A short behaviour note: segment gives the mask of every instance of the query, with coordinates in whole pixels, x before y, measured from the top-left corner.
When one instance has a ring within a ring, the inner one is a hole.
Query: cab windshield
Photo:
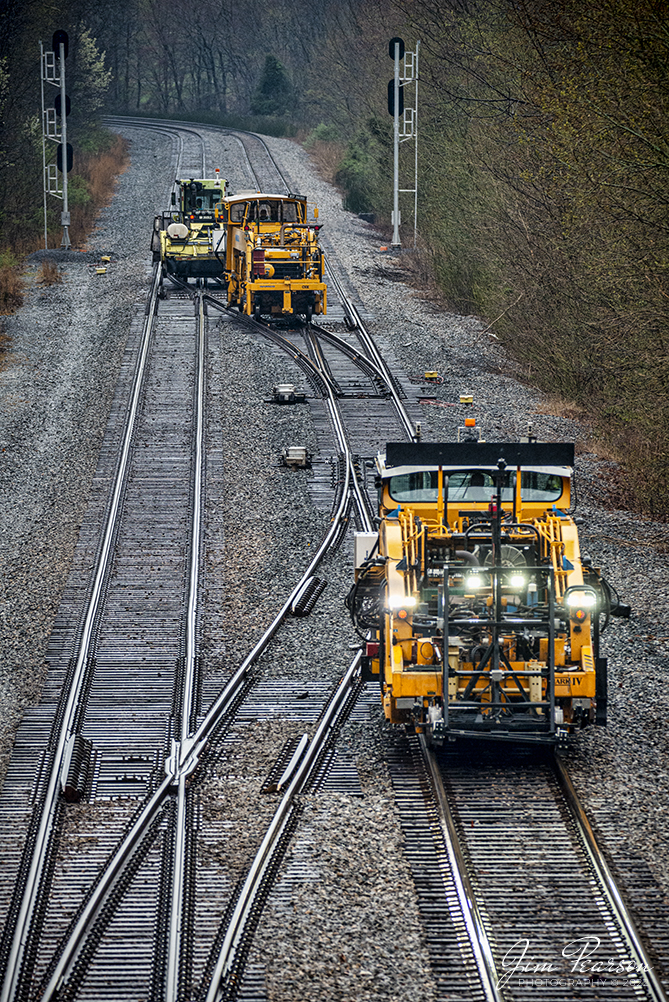
[[[448,477],[448,500],[455,502],[488,502],[496,496],[495,480],[496,472],[478,469],[470,470],[444,471],[444,478]],[[399,502],[436,502],[438,491],[438,470],[423,470],[389,478],[389,488],[392,499]],[[550,502],[558,500],[562,493],[562,478],[558,475],[533,471],[521,471],[521,500],[529,502]],[[503,473],[501,494],[502,500],[512,502],[516,470],[508,470]]]
[[[230,222],[235,223],[243,223],[246,216],[246,223],[271,223],[298,222],[302,221],[300,208],[299,204],[293,201],[285,201],[277,199],[262,199],[253,201],[233,203],[230,207]]]
[[[187,212],[197,212],[202,211],[209,212],[213,212],[215,205],[221,202],[223,197],[223,193],[222,188],[205,188],[203,187],[198,190],[186,185],[184,191],[184,205]]]

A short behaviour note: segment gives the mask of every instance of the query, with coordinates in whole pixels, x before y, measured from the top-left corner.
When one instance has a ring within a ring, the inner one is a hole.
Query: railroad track
[[[100,538],[94,520],[83,531],[77,586],[63,609],[51,643],[51,677],[45,699],[23,731],[0,809],[22,830],[23,850],[8,861],[16,885],[3,940],[4,999],[136,998],[139,989],[153,999],[244,997],[244,969],[259,918],[299,820],[301,795],[324,781],[339,730],[362,690],[358,652],[333,692],[327,684],[298,712],[263,664],[323,560],[341,543],[351,522],[370,532],[373,512],[365,477],[365,461],[388,441],[415,434],[415,391],[404,377],[390,371],[341,285],[331,273],[333,316],[320,325],[280,330],[227,314],[216,289],[183,290],[175,283],[159,301],[155,277],[145,317],[138,321],[99,470],[99,506],[111,516]],[[227,337],[241,331],[303,373],[323,461],[315,498],[330,509],[330,527],[270,624],[232,673],[208,672],[200,654],[203,538],[208,500],[221,475],[220,456],[207,432],[207,356],[213,318],[222,315]],[[499,843],[499,797],[493,797],[492,835],[476,843],[467,827],[466,807],[458,800],[449,829],[433,795],[440,781],[425,769],[426,755],[412,739],[402,756],[390,763],[437,978],[445,995],[493,998],[523,924],[497,918],[490,900],[501,897],[481,876],[486,845]],[[202,866],[202,853],[229,838],[226,820],[205,817],[210,788],[224,759],[244,742],[250,723],[270,716],[282,705],[304,729],[276,760],[272,779],[281,797],[275,811],[269,800],[235,885]],[[175,173],[205,173],[209,146],[196,129],[170,123],[147,124],[175,136]],[[477,801],[470,785],[449,769],[448,787],[461,783],[466,803]],[[265,158],[254,170],[253,184],[269,184],[271,164]],[[596,927],[619,928],[621,918],[606,917],[595,899]],[[633,987],[634,998],[662,999],[661,988]],[[246,158],[256,164],[255,140],[242,137]],[[467,898],[481,897],[479,915],[467,914]],[[59,792],[64,785],[81,804],[67,806]],[[49,747],[41,748],[50,713],[54,720]],[[629,943],[613,939],[616,956],[626,955]],[[582,870],[577,895],[591,882],[590,871]],[[95,553],[95,572],[89,579],[82,570]],[[516,790],[531,781],[524,773],[515,777]],[[36,779],[30,769],[36,753],[41,757]],[[470,876],[458,875],[458,864],[469,863]],[[504,846],[512,867],[518,849]],[[448,849],[448,831],[461,850]],[[511,781],[502,769],[494,784]],[[36,807],[25,804],[26,786]],[[506,805],[515,784],[500,797]],[[543,894],[532,907],[547,905]]]
[[[175,502],[178,517],[165,511],[165,477],[173,487],[177,457],[171,435],[167,447],[170,460],[166,468],[159,460],[155,478],[162,489],[150,496],[143,489],[136,502],[152,525],[173,529],[190,495],[192,499],[191,556],[188,562],[185,637],[177,631],[171,649],[166,649],[164,631],[171,624],[176,631],[184,617],[173,591],[148,639],[149,648],[161,641],[157,666],[145,649],[148,627],[136,629],[137,601],[125,609],[133,625],[121,647],[120,665],[118,647],[124,616],[110,584],[101,582],[93,592],[111,594],[110,617],[98,626],[96,606],[88,615],[100,638],[94,659],[85,645],[78,656],[81,663],[106,666],[93,682],[86,675],[77,687],[86,692],[88,705],[98,704],[115,743],[113,758],[135,763],[132,778],[137,783],[137,763],[155,764],[155,754],[161,755],[165,778],[156,784],[153,768],[145,778],[148,793],[140,813],[127,827],[117,848],[101,863],[99,857],[85,864],[79,853],[79,865],[88,878],[98,870],[98,876],[61,942],[56,945],[58,925],[40,903],[47,893],[62,903],[62,895],[45,872],[58,847],[58,815],[62,810],[58,781],[63,788],[63,765],[56,764],[49,774],[48,799],[35,810],[35,824],[48,824],[54,842],[35,841],[27,880],[17,882],[14,909],[19,914],[7,924],[15,929],[7,963],[12,976],[6,980],[8,998],[16,997],[25,984],[27,968],[42,976],[41,997],[76,997],[94,950],[90,941],[104,940],[106,925],[139,868],[157,868],[160,855],[151,850],[160,835],[170,862],[161,864],[159,915],[166,916],[152,946],[152,979],[158,991],[165,976],[167,998],[177,998],[187,977],[182,968],[185,946],[192,938],[192,906],[190,902],[193,860],[187,820],[192,814],[188,785],[202,752],[243,694],[252,668],[273,637],[309,577],[340,532],[340,526],[349,504],[350,455],[346,463],[347,483],[341,493],[338,512],[331,529],[276,618],[197,726],[197,661],[195,644],[197,609],[201,464],[204,391],[201,379],[197,383],[196,434],[176,436],[188,445],[194,441],[196,458],[190,486],[183,487]],[[172,703],[169,756],[161,747],[160,727],[142,728],[142,742],[118,746],[118,741],[128,742],[127,718],[134,718],[141,693],[145,722]],[[127,683],[127,667],[141,658],[142,665],[132,692],[118,708],[118,718],[110,720],[110,687],[118,683],[120,668]],[[116,542],[115,561],[121,568],[129,560],[136,565],[135,552],[146,526],[144,517],[128,530],[127,558]],[[171,369],[187,384],[188,370],[164,332],[157,331],[153,343],[161,343]],[[188,320],[193,302],[170,297],[160,308],[169,315],[169,324]],[[144,563],[133,586],[152,589],[140,597],[139,607],[151,600],[160,584]],[[41,952],[38,944],[47,927],[55,958],[43,971],[32,962]],[[125,494],[126,469],[120,473],[111,515],[132,502]],[[65,749],[75,726],[68,721],[74,713],[83,728],[84,710],[77,701],[73,712],[66,714],[61,743]],[[204,314],[202,297],[198,296],[199,345],[197,371],[203,373]],[[106,573],[119,529],[113,518],[108,525],[105,566],[99,577]],[[147,456],[143,454],[133,476],[145,486],[147,479]],[[146,332],[148,337],[156,323],[157,277]],[[69,786],[83,794],[86,785],[81,766],[77,777],[68,777]],[[141,451],[129,425],[124,454]],[[143,371],[135,380],[135,401],[151,391],[143,388]],[[324,752],[318,741],[308,759],[313,770]],[[159,386],[169,375],[159,365],[152,379]],[[124,592],[134,580],[121,573],[117,587]],[[150,411],[144,414],[143,427],[159,419]],[[140,634],[142,653],[131,649]],[[153,551],[148,558],[152,566],[161,562]],[[124,785],[132,781],[128,770],[121,776]],[[344,684],[353,686],[353,667]],[[142,908],[141,901],[134,900],[132,911]],[[126,926],[132,927],[132,914],[125,917]],[[172,389],[158,396],[170,400]],[[144,912],[152,908],[150,899],[143,906]],[[146,337],[143,355],[149,354]],[[184,398],[177,401],[187,411]],[[101,743],[106,730],[96,736]]]
[[[169,316],[156,317],[158,278],[156,274],[142,334],[120,453],[94,574],[79,625],[61,623],[61,661],[51,677],[54,720],[35,795],[36,802],[17,879],[3,945],[10,976],[4,980],[3,998],[23,998],[28,968],[37,981],[44,973],[39,960],[43,938],[52,941],[62,927],[53,910],[62,892],[62,841],[67,838],[66,802],[76,802],[89,790],[97,797],[139,795],[148,790],[165,756],[165,732],[175,742],[195,711],[197,672],[195,653],[202,475],[205,329],[202,311],[194,315],[192,303],[174,304]],[[100,867],[100,851],[79,854],[81,869],[87,878]],[[100,816],[90,829],[97,831]]]
[[[243,175],[240,179],[239,186],[249,185],[254,189],[280,194],[289,192],[290,188],[289,182],[261,136],[252,133],[229,129],[212,127],[208,131],[219,133],[230,138],[241,150],[243,158]],[[164,120],[153,120],[140,118],[109,116],[104,119],[104,123],[108,128],[121,127],[134,127],[169,135],[181,143],[186,135],[202,143],[204,155],[206,143],[201,131],[189,123]],[[206,176],[205,162],[212,168],[212,158],[210,153],[198,166],[180,159],[180,173],[184,176]]]
[[[117,885],[117,874],[132,874],[136,856],[144,851],[145,840],[158,833],[170,794],[177,793],[170,812],[173,861],[162,879],[165,899],[159,913],[171,915],[163,934],[167,938],[168,954],[159,964],[159,971],[167,970],[167,998],[176,998],[186,979],[179,963],[194,931],[183,912],[188,899],[187,864],[194,854],[187,841],[189,809],[187,785],[194,770],[201,765],[206,768],[205,748],[252,680],[250,671],[275,634],[327,550],[341,535],[341,525],[352,500],[356,505],[361,523],[369,530],[371,526],[366,505],[358,487],[344,430],[326,375],[303,355],[299,359],[316,384],[320,384],[344,461],[345,477],[331,529],[274,621],[208,711],[198,727],[193,732],[191,701],[187,699],[180,713],[181,735],[172,739],[172,753],[165,763],[166,778],[147,800],[142,811],[105,864],[101,876],[58,951],[59,958],[50,971],[42,996],[46,999],[58,992],[62,998],[77,991],[78,969],[87,957],[85,947],[98,921],[103,922],[105,907]],[[238,904],[230,918],[217,961],[212,965],[209,998],[221,998],[236,987],[241,975],[240,960],[249,948],[249,919],[257,919],[257,895],[267,893],[266,874],[275,870],[274,856],[280,856],[295,808],[293,803],[318,770],[332,737],[353,705],[360,685],[358,653],[330,703],[324,707],[321,723],[303,756],[294,763],[297,772],[260,847],[258,861],[253,865]],[[271,340],[295,357],[294,344],[267,328]],[[179,689],[195,691],[193,677],[186,672]],[[202,315],[202,297],[196,295]]]
[[[536,997],[538,988],[546,998],[666,999],[665,990],[654,963],[621,896],[562,762],[549,755],[537,758],[535,750],[506,749],[502,762],[496,749],[478,747],[464,751],[428,749],[422,737],[410,736],[391,762],[391,770],[440,997],[464,997],[508,1002]]]

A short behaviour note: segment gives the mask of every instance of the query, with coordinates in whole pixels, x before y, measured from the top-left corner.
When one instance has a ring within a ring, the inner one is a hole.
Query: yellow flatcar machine
[[[570,513],[574,448],[571,444],[466,442],[462,443],[390,443],[377,460],[380,525],[378,536],[356,539],[361,556],[347,604],[357,628],[365,635],[367,676],[379,679],[385,714],[390,721],[413,725],[436,742],[469,737],[554,744],[590,722],[606,723],[606,660],[598,653],[601,615],[630,615],[589,559],[581,555],[577,525]]]
[[[319,224],[307,221],[307,198],[300,195],[281,195],[247,192],[226,198],[223,203],[222,212],[225,229],[225,276],[227,283],[229,306],[235,306],[247,315],[275,317],[301,315],[307,319],[326,312],[327,296],[326,285],[323,280],[324,262],[318,239]]]
[[[227,181],[217,174],[213,179],[182,179],[175,182],[176,187],[171,196],[172,208],[154,219],[154,230],[151,247],[155,261],[160,260],[164,275],[173,275],[182,280],[208,278],[223,280],[223,245],[219,248],[223,235],[219,222],[221,205],[227,191]]]

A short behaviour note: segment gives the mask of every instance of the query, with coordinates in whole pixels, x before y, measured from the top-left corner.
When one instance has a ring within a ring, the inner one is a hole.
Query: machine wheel
[[[313,305],[309,304],[306,308],[305,315],[306,322],[307,324],[311,323],[312,318],[313,314]]]
[[[257,303],[255,303],[253,309],[253,316],[256,321],[260,321],[261,314],[260,305]]]

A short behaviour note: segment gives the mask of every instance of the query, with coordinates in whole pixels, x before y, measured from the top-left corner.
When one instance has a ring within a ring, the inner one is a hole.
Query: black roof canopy
[[[574,443],[498,443],[473,441],[456,443],[404,442],[386,444],[386,467],[421,466],[429,467],[440,466],[456,466],[460,467],[479,466],[497,467],[498,461],[502,458],[508,467],[529,466],[574,466]]]

